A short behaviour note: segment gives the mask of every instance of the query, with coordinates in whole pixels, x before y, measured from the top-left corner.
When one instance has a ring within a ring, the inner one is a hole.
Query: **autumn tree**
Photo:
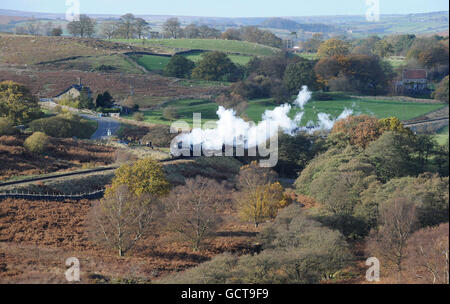
[[[226,199],[226,190],[224,186],[213,180],[198,176],[194,179],[187,179],[185,186],[179,186],[172,190],[170,195],[166,200],[168,226],[170,230],[177,233],[185,240],[191,243],[194,251],[198,250],[203,240],[214,232],[221,220],[220,213]]]
[[[15,125],[18,124],[22,124],[30,121],[40,116],[40,110],[37,98],[33,96],[29,89],[22,85],[11,81],[0,82],[0,116],[5,118]]]
[[[449,76],[447,75],[448,76],[444,77],[437,87],[435,92],[433,93],[433,97],[438,100],[445,102],[448,104],[449,102]]]
[[[126,185],[131,193],[138,196],[144,194],[151,194],[155,196],[161,196],[167,194],[170,189],[170,184],[167,180],[163,168],[159,162],[150,157],[139,160],[132,164],[125,164],[116,170],[115,175],[112,181],[112,185],[106,190],[106,196],[113,195],[117,188],[122,185]]]
[[[88,16],[83,14],[79,16],[79,20],[75,20],[71,22],[67,25],[67,28],[70,34],[74,36],[87,37],[92,37],[95,33],[96,21]]]
[[[240,190],[236,195],[235,198],[239,211],[240,215],[243,220],[252,221],[257,228],[260,223],[266,220],[275,218],[279,209],[289,204],[289,202],[286,196],[284,196],[284,188],[277,182],[275,182],[276,173],[269,169],[260,167],[255,161],[250,164],[241,168],[238,179],[238,186]]]
[[[372,116],[364,115],[359,115],[357,116],[350,116],[335,123],[331,132],[332,133],[344,133],[348,137],[350,145],[356,145],[366,149],[369,143],[379,138],[381,134],[380,129],[377,118]]]
[[[237,114],[238,115],[242,115],[245,111],[248,105],[247,101],[240,95],[232,92],[230,93],[225,93],[221,94],[215,98],[215,102],[219,105],[222,106],[227,109],[233,109]]]
[[[334,38],[333,38],[323,42],[320,46],[316,54],[320,57],[342,56],[349,54],[350,48],[350,47],[349,43],[345,42],[345,41]]]
[[[89,215],[89,229],[93,240],[97,241],[117,251],[119,256],[123,256],[136,245],[136,243],[148,234],[151,229],[151,225],[161,210],[158,200],[153,196],[149,194],[136,195],[128,190],[130,188],[125,185],[120,185],[112,191],[109,191],[107,196],[98,203],[94,205]]]

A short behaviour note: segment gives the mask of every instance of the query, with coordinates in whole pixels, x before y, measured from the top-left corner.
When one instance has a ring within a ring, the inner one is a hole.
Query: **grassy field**
[[[171,59],[172,58],[164,56],[148,55],[144,55],[140,56],[132,56],[133,59],[140,65],[146,68],[147,70],[152,71],[162,71]]]
[[[442,145],[446,144],[449,140],[449,126],[447,125],[446,127],[439,131],[437,135],[435,135],[435,138],[440,145]]]
[[[226,40],[214,39],[154,39],[146,41],[145,46],[170,48],[175,51],[184,49],[185,50],[190,50],[194,49],[216,51],[221,51],[231,53],[260,56],[269,56],[277,54],[280,50],[276,48],[243,41]],[[116,39],[112,41],[142,46],[142,40],[133,39],[129,40],[123,39]]]
[[[154,55],[131,55],[131,59],[135,60],[138,64],[142,66],[149,71],[160,72],[164,69],[170,60],[170,57]],[[227,56],[229,57],[233,63],[243,65],[247,64],[251,60],[252,56],[244,55],[239,55],[231,54]],[[203,52],[199,51],[189,55],[185,55],[185,57],[195,62],[197,62],[201,60]]]
[[[353,109],[355,114],[368,114],[377,116],[379,118],[395,116],[402,120],[410,119],[441,108],[444,104],[427,104],[397,101],[363,100],[342,97],[341,99],[324,101],[311,101],[305,107],[305,113],[301,124],[305,125],[310,121],[317,121],[317,113],[325,113],[329,114],[333,117],[337,117],[345,109]],[[171,106],[175,107],[178,111],[180,119],[192,124],[192,117],[193,113],[201,113],[203,122],[217,119],[216,111],[218,107],[214,102],[205,100],[180,100],[167,103],[164,107]],[[249,118],[256,122],[261,120],[261,116],[265,110],[275,108],[276,106],[271,99],[250,100],[246,113]],[[166,124],[170,125],[172,121],[162,118],[163,109],[151,111],[145,111],[145,121],[158,124]],[[294,108],[290,114],[293,118],[299,110]]]
[[[240,55],[230,54],[228,56],[233,63],[242,65],[246,65],[253,57],[253,56],[244,55]],[[196,52],[186,55],[185,56],[185,57],[195,62],[197,62],[201,60],[203,52],[199,51],[200,52]]]

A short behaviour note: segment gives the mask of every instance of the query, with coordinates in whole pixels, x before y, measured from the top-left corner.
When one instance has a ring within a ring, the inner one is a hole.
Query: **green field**
[[[449,126],[447,125],[446,127],[439,131],[437,135],[435,135],[435,138],[440,145],[442,145],[446,144],[449,140]]]
[[[146,69],[150,71],[162,71],[171,59],[172,58],[164,56],[148,55],[134,55],[130,57],[135,60],[138,64],[142,66]]]
[[[348,98],[343,98],[338,100],[318,101],[310,101],[305,107],[305,113],[301,124],[305,125],[310,121],[316,122],[318,113],[326,113],[335,118],[346,109],[353,109],[355,114],[365,114],[374,115],[379,118],[395,116],[402,120],[411,119],[438,109],[444,106],[443,104],[430,104],[396,101],[365,100]],[[177,108],[181,120],[184,120],[191,124],[193,113],[202,113],[202,121],[217,120],[216,112],[218,107],[214,102],[205,100],[179,100],[167,103],[164,107],[171,106]],[[256,122],[261,120],[261,116],[265,110],[275,108],[276,106],[271,99],[250,100],[246,113],[249,118]],[[163,109],[151,111],[145,111],[145,121],[158,124],[171,124],[172,121],[166,120],[162,117]],[[293,118],[299,110],[294,108],[289,115]]]
[[[269,56],[277,54],[280,50],[275,48],[254,43],[243,41],[212,39],[152,39],[150,40],[146,40],[145,45],[151,47],[159,47],[170,48],[175,51],[186,50],[194,50],[192,49],[215,51],[221,51],[231,53],[260,56]],[[142,45],[142,40],[134,39],[127,40],[125,39],[115,39],[112,41],[143,46]]]
[[[229,54],[228,56],[233,63],[241,65],[246,65],[253,57],[254,56],[244,55]],[[204,52],[200,51],[196,52],[194,52],[183,56],[194,62],[196,62],[200,61]]]

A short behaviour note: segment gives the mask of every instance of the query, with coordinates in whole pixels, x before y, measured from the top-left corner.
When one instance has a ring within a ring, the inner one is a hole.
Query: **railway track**
[[[403,124],[405,127],[410,126],[421,124],[433,122],[437,122],[442,121],[449,120],[449,117],[439,117],[441,118],[436,118],[425,120],[418,121],[414,121],[404,122]]]

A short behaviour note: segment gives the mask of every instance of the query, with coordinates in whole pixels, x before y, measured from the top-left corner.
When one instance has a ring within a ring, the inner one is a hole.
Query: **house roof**
[[[56,96],[55,97],[55,98],[59,97],[63,95],[69,91],[73,88],[80,92],[81,92],[82,89],[85,88],[88,90],[88,94],[91,95],[92,92],[91,91],[89,87],[82,85],[74,84],[69,87],[61,93]]]
[[[427,77],[427,71],[424,69],[407,69],[403,71],[403,79],[426,79]]]

